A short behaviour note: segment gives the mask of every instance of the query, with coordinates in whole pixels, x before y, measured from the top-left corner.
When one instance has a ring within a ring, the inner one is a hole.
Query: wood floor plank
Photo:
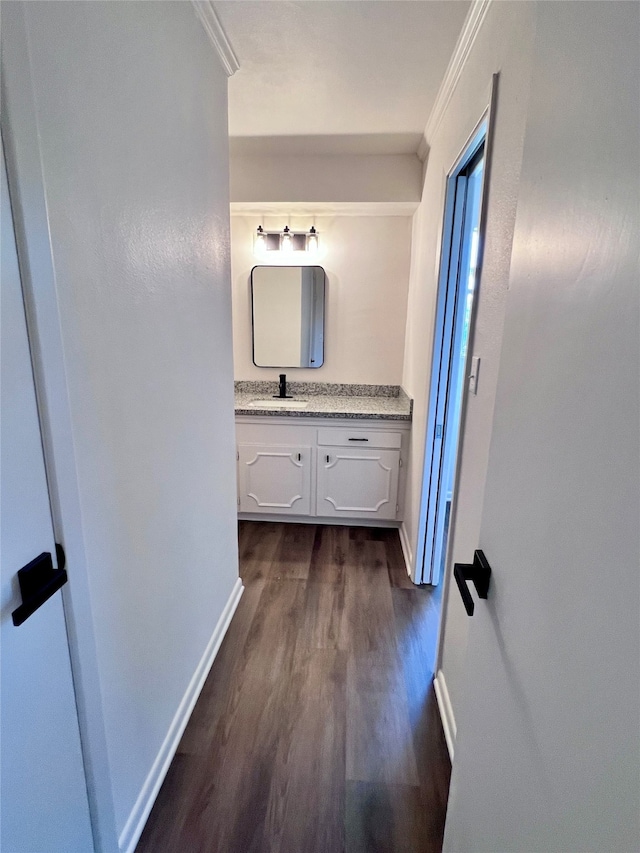
[[[226,704],[211,740],[205,745],[209,776],[192,804],[185,824],[189,832],[190,844],[198,846],[214,838],[218,850],[262,851],[268,847],[264,832],[273,767],[279,743],[287,739],[292,723],[289,713],[295,664],[294,660],[299,618],[303,607],[304,581],[266,581],[240,658],[236,664],[234,689],[228,692]]]
[[[178,753],[173,760],[158,796],[152,814],[143,832],[136,849],[136,853],[156,853],[161,850],[165,853],[180,853],[184,850],[186,809],[182,806],[192,802],[198,793],[203,775],[202,763],[197,757]],[[178,808],[174,808],[176,804],[180,804]]]
[[[256,581],[246,586],[226,635],[222,643],[177,750],[178,753],[197,755],[200,752],[204,743],[208,743],[212,738],[221,715],[225,708],[237,701],[236,693],[240,682],[235,669],[243,659],[248,634],[251,628],[264,586],[264,582]]]
[[[450,776],[450,768],[446,743],[442,729],[432,684],[435,662],[439,615],[435,601],[435,592],[431,587],[409,589],[393,589],[392,594],[400,660],[407,698],[407,703],[419,778],[425,801],[435,816],[435,825],[431,830],[432,836],[439,837],[444,829],[443,818],[446,807]]]
[[[275,556],[272,578],[280,580],[291,579],[305,580],[308,578],[317,526],[306,524],[288,524],[283,526],[282,534],[279,546]]]
[[[240,575],[245,585],[255,580],[266,580],[271,578],[274,570],[274,563],[282,538],[284,525],[266,522],[241,521],[239,531],[239,549]]]
[[[342,648],[342,622],[344,614],[345,592],[345,583],[329,583],[307,582],[305,586],[304,601],[304,612],[302,616],[297,642],[299,649],[335,649]]]
[[[416,588],[408,574],[404,555],[400,541],[399,531],[395,529],[385,530],[385,535],[384,539],[387,557],[387,567],[390,583],[393,588],[399,588],[415,590]]]
[[[347,782],[346,801],[346,853],[439,853],[442,841],[434,836],[429,825],[429,820],[421,799],[419,789],[415,787],[362,782]]]
[[[276,752],[290,722],[283,711],[286,707],[285,697],[289,694],[289,683],[285,677],[273,684],[262,678],[254,670],[246,675],[240,691],[240,702],[220,719],[213,739],[203,755],[209,770],[196,795],[192,798],[184,825],[184,836],[188,843],[184,850],[196,849],[213,853],[239,850],[260,853],[269,848],[265,827],[269,794]]]
[[[288,853],[292,851],[313,851],[317,853],[340,853],[344,848],[345,762],[345,727],[346,653],[334,650],[312,650],[302,657],[291,682],[291,694],[288,700],[288,712],[292,724],[286,736],[280,739],[274,764],[265,830],[272,853]]]
[[[308,579],[313,582],[342,583],[344,579],[344,569],[347,558],[349,543],[349,527],[334,525],[317,525]]]
[[[415,588],[409,589],[394,588],[391,592],[394,615],[394,622],[401,666],[405,679],[408,695],[421,703],[428,693],[434,672],[438,632],[438,613],[434,607],[431,590],[427,589]]]
[[[349,655],[347,669],[347,780],[381,782],[414,786],[419,784],[418,773],[403,677],[395,666],[380,661],[377,656],[366,657]]]
[[[260,599],[260,605],[255,614],[249,631],[238,667],[238,679],[242,680],[250,672],[254,672],[256,676],[275,684],[280,679],[289,675],[293,669],[297,638],[299,634],[305,600],[305,582],[295,580],[283,582],[278,580],[265,583]]]
[[[392,599],[386,564],[386,553],[384,543],[370,540],[350,539],[345,568],[345,601],[341,647],[348,649],[353,656],[369,658],[373,654],[388,662],[396,662],[397,651]]]

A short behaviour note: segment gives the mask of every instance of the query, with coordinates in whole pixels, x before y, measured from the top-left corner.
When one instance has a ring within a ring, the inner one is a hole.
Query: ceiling
[[[214,5],[241,66],[229,82],[229,119],[233,150],[238,153],[267,152],[328,154],[347,153],[415,153],[469,7],[468,0],[290,0],[220,0]]]

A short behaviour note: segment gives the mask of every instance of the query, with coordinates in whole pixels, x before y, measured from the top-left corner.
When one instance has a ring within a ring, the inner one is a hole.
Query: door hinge
[[[239,460],[239,451],[236,452],[236,458],[238,462]]]
[[[396,504],[396,515],[399,511],[399,504]]]
[[[239,496],[237,499],[237,506],[240,507],[240,503],[241,503]]]
[[[442,438],[443,432],[443,425],[441,424],[437,424],[436,427],[436,432],[435,437],[438,438]]]
[[[403,466],[403,462],[402,458],[399,458],[399,467],[402,468]]]

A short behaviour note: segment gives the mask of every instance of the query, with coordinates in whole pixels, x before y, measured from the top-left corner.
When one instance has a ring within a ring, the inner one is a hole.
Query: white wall
[[[313,155],[234,154],[231,159],[231,202],[271,203],[275,202],[304,203],[350,203],[417,202],[420,198],[422,164],[416,154],[358,155],[353,154]]]
[[[253,266],[260,263],[253,254],[253,238],[258,225],[275,230],[282,229],[286,223],[295,229],[307,230],[313,222],[319,233],[320,256],[313,262],[323,266],[327,274],[325,328],[325,363],[320,369],[288,369],[289,379],[297,381],[401,385],[410,255],[411,219],[405,216],[311,216],[305,218],[267,217],[233,215],[231,222],[231,260],[233,284],[234,361],[236,380],[271,380],[277,378],[278,371],[255,367],[252,362],[251,331],[250,273]]]
[[[94,642],[98,676],[89,667],[75,672],[91,713],[80,712],[94,734],[102,728],[106,757],[92,741],[86,743],[90,785],[99,778],[103,850],[135,844],[136,825],[152,789],[142,787],[162,771],[154,764],[187,689],[237,581],[237,563],[228,202],[227,81],[190,3],[23,3],[51,237],[59,317],[41,308],[56,305],[41,280],[32,282],[46,383],[68,394],[68,430],[56,416],[58,399],[49,409],[54,446],[73,440],[74,477],[64,465],[52,485],[62,510],[59,530],[69,553],[71,631],[77,634],[81,657]],[[28,222],[32,175],[21,172],[22,155],[34,142],[34,134],[23,134],[30,108],[23,87],[29,72],[25,51],[25,68],[3,67],[9,102],[9,146],[23,191],[22,208]],[[58,322],[66,373],[63,383],[51,375],[58,357],[45,348]],[[103,782],[110,777],[115,826],[109,827]],[[77,513],[65,513],[76,489]],[[35,245],[46,232],[26,234]],[[3,63],[10,62],[15,50],[3,55]],[[89,579],[83,586],[83,562]]]
[[[500,71],[500,78],[486,230],[486,239],[473,351],[482,361],[477,395],[469,398],[462,444],[462,458],[452,551],[453,561],[468,562],[477,548],[496,387],[523,142],[534,31],[534,4],[524,3],[493,3],[477,36],[439,127],[428,141],[430,147],[421,206],[414,217],[411,280],[408,304],[407,336],[404,367],[404,387],[414,399],[411,463],[409,468],[405,518],[410,547],[415,556],[418,531],[433,328],[446,177],[488,103],[492,74]],[[454,711],[459,701],[466,653],[467,617],[455,587],[450,596],[447,582],[444,593],[444,641],[441,663]]]

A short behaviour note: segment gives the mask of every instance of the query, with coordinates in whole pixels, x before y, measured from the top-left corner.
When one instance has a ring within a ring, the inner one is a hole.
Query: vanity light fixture
[[[281,243],[280,247],[282,252],[289,254],[293,251],[293,245],[292,236],[289,227],[285,226],[282,236]]]
[[[267,230],[261,225],[257,227],[254,239],[254,254],[258,257],[264,259],[267,254],[275,260],[276,254],[288,256],[294,254],[298,256],[302,253],[307,253],[314,256],[318,255],[318,233],[313,225],[308,231],[292,231],[289,226],[285,226],[282,231],[273,231]]]
[[[266,236],[262,227],[263,226],[258,226],[254,246],[256,253],[261,253],[265,251],[267,247],[267,243]]]

